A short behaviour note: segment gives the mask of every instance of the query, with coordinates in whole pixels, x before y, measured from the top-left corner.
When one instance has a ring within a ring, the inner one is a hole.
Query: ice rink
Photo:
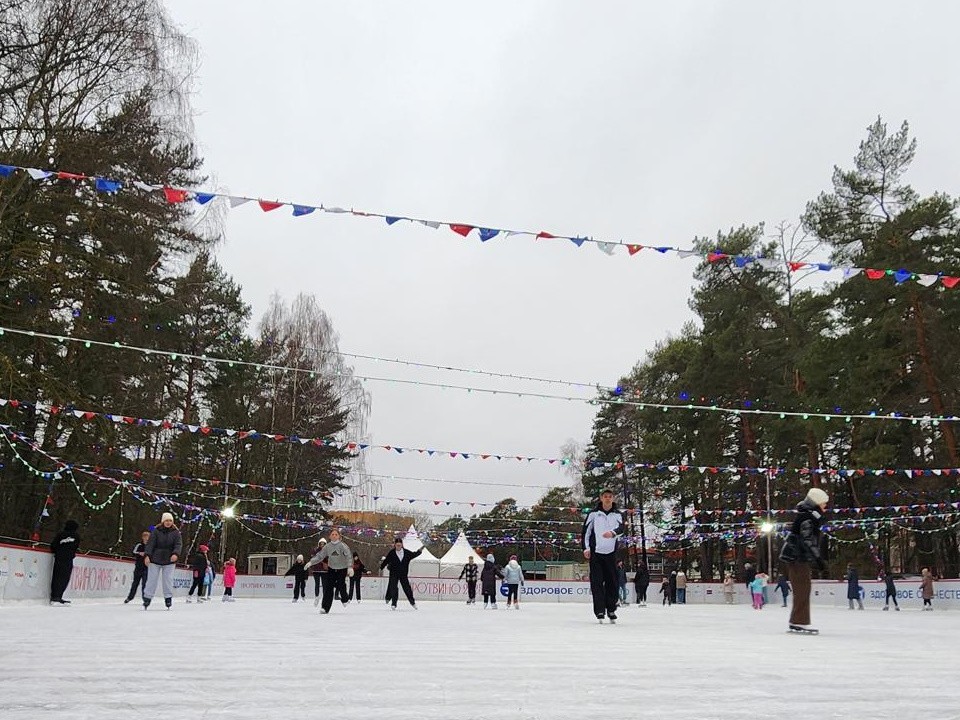
[[[0,608],[0,716],[3,720],[150,718],[350,719],[657,718],[924,718],[960,718],[960,614],[954,612],[813,610],[819,637],[787,635],[786,610],[776,605],[757,612],[745,606],[624,607],[617,626],[598,625],[586,604],[527,603],[519,611],[423,601],[419,610],[388,611],[380,601],[338,606],[325,617],[308,604],[270,599],[187,605],[178,597],[173,610],[112,602],[61,607],[29,606]]]

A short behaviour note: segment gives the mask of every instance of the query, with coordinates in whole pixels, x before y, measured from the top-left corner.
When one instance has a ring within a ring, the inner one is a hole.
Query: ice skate
[[[617,619],[617,616],[615,612],[611,612],[607,614],[608,619],[611,624],[615,624]]]
[[[187,597],[185,601],[188,604],[192,604],[193,601],[191,597]]]
[[[320,600],[319,596],[315,598],[314,603],[314,607],[318,607],[320,603]]]
[[[597,614],[596,617],[599,623],[599,624],[603,624],[605,616],[602,614]]]
[[[497,608],[497,602],[496,604],[495,602],[491,604],[491,608],[492,610],[496,610]]]
[[[818,635],[819,633],[818,629],[808,626],[793,624],[788,625],[788,632],[793,633],[799,634]]]

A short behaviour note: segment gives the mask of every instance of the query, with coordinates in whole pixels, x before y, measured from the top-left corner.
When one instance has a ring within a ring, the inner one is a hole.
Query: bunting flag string
[[[849,423],[853,420],[889,420],[937,426],[942,422],[959,422],[960,415],[913,415],[908,413],[875,410],[865,413],[846,413],[837,408],[831,413],[809,410],[779,410],[754,407],[752,401],[743,401],[743,407],[728,407],[713,403],[708,405],[686,401],[681,403],[664,403],[627,399],[621,386],[613,389],[612,397],[584,397],[525,391],[521,392],[509,390],[364,375],[350,373],[349,377],[356,380],[388,383],[511,397],[544,399],[582,402],[592,405],[622,405],[643,410],[649,408],[663,411],[710,412],[733,416],[751,415],[808,420],[836,421]],[[0,327],[0,336],[8,333],[63,342],[81,343],[87,348],[95,346],[161,356],[175,360],[187,360],[226,365],[230,367],[241,366],[264,370],[297,373],[315,377],[315,370],[186,353],[127,345],[119,342],[111,342],[4,327]],[[603,392],[605,388],[596,385],[596,391]]]
[[[261,440],[321,448],[333,448],[354,455],[373,449],[398,454],[417,455],[430,458],[445,458],[471,460],[494,460],[503,462],[542,463],[564,467],[575,461],[567,457],[543,457],[502,453],[406,447],[349,441],[344,442],[328,438],[307,438],[294,435],[214,427],[204,424],[191,424],[163,419],[146,419],[128,415],[77,409],[72,405],[50,405],[0,397],[0,408],[7,406],[22,411],[33,411],[73,418],[86,422],[105,420],[117,425],[159,430],[167,430],[209,437]],[[624,463],[620,461],[587,461],[587,469],[618,469],[681,473],[693,471],[703,474],[768,475],[772,478],[790,473],[798,473],[802,476],[814,475],[848,477],[883,476],[902,475],[910,479],[922,477],[960,475],[960,468],[821,468],[769,466],[763,467],[678,464],[672,463]]]
[[[768,271],[796,272],[841,273],[843,281],[862,274],[870,280],[891,279],[898,287],[912,280],[924,287],[938,286],[953,288],[960,284],[960,276],[940,272],[926,273],[905,269],[862,268],[823,262],[798,262],[777,258],[726,253],[720,247],[708,252],[663,245],[642,244],[620,240],[602,240],[586,235],[569,235],[543,230],[504,229],[489,223],[469,223],[433,220],[400,213],[389,214],[321,204],[317,205],[259,198],[197,189],[181,188],[146,182],[138,179],[119,180],[81,173],[31,168],[16,165],[0,164],[0,178],[23,174],[37,182],[51,182],[88,183],[98,193],[112,195],[122,192],[138,192],[161,196],[169,204],[195,203],[199,207],[217,201],[232,209],[255,202],[265,214],[281,208],[290,208],[292,216],[299,217],[319,213],[376,219],[391,227],[399,223],[413,223],[435,230],[443,226],[464,239],[476,235],[482,244],[498,238],[527,237],[539,241],[568,241],[579,248],[589,243],[605,255],[624,254],[629,258],[644,251],[661,255],[670,254],[682,259],[693,258],[713,264],[722,262],[737,270],[752,266]]]

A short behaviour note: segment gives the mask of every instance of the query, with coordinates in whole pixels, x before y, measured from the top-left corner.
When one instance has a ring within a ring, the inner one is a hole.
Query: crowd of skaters
[[[613,501],[613,491],[603,490],[596,508],[586,517],[582,534],[583,554],[589,564],[593,608],[597,619],[615,622],[617,609],[628,604],[628,577],[622,561],[617,559],[618,539],[623,533],[623,518]],[[823,490],[813,487],[799,505],[780,557],[788,572],[778,577],[774,588],[782,594],[784,608],[792,590],[795,594],[789,628],[811,631],[809,603],[812,566],[824,569],[820,522],[829,499]],[[294,577],[293,602],[305,602],[308,576],[314,577],[314,605],[329,613],[336,599],[344,605],[361,601],[361,578],[370,572],[334,528],[327,539],[321,539],[308,561],[300,554],[285,575]],[[171,513],[165,512],[156,528],[144,532],[132,552],[135,562],[132,583],[125,604],[134,600],[139,591],[144,609],[148,609],[159,588],[167,608],[172,607],[174,570],[182,555],[183,539]],[[484,608],[497,609],[498,580],[504,583],[508,608],[520,609],[520,590],[524,584],[524,573],[516,555],[511,555],[508,564],[501,568],[490,553],[480,565],[470,556],[459,577],[467,586],[467,604],[476,604],[476,584],[480,584]],[[51,604],[70,604],[64,597],[80,542],[78,523],[70,519],[50,544],[54,559],[50,597]],[[395,611],[401,589],[412,609],[417,607],[409,581],[409,564],[424,550],[409,551],[398,536],[388,554],[381,559],[380,570],[387,569],[389,576],[384,601]],[[207,545],[200,544],[187,562],[193,579],[185,602],[210,600],[216,571]],[[664,575],[660,589],[663,605],[686,604],[687,577],[681,568]],[[764,608],[770,578],[746,562],[744,580],[756,610]],[[852,564],[847,566],[846,578],[849,609],[864,609],[858,571]],[[633,577],[637,606],[645,608],[650,580],[649,568],[642,561]],[[234,557],[224,562],[222,602],[232,602],[237,570]],[[923,568],[919,590],[925,612],[933,609],[934,577],[928,568]],[[894,580],[890,573],[880,574],[885,586],[885,612],[893,600],[894,610],[899,611]],[[725,573],[722,584],[726,604],[735,603],[735,582],[731,572]]]

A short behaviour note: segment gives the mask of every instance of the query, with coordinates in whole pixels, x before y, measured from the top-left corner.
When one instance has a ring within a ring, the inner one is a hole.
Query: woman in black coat
[[[69,584],[72,573],[74,559],[79,547],[78,523],[69,519],[65,524],[63,530],[57,534],[51,544],[51,551],[54,555],[54,561],[51,584],[50,604],[69,604],[70,601],[63,599],[63,595]]]
[[[860,610],[865,610],[860,595],[860,588],[858,572],[851,563],[847,565],[847,594],[849,609],[854,610],[854,600],[858,604]]]
[[[826,566],[824,552],[821,547],[822,534],[820,527],[829,498],[826,492],[816,486],[808,491],[806,498],[797,505],[795,518],[788,536],[781,550],[780,560],[787,565],[789,579],[794,595],[789,623],[789,630],[799,632],[818,632],[810,624],[811,565],[815,565],[821,572]]]
[[[641,562],[635,575],[634,580],[636,594],[637,600],[637,604],[642,607],[646,606],[647,596],[647,592],[650,581],[649,571],[645,563]]]
[[[500,569],[496,566],[493,554],[488,554],[482,570],[480,574],[481,587],[484,603],[484,608],[486,609],[489,601],[492,609],[497,609],[497,605],[496,601],[497,595],[497,579],[504,579],[504,576]]]

